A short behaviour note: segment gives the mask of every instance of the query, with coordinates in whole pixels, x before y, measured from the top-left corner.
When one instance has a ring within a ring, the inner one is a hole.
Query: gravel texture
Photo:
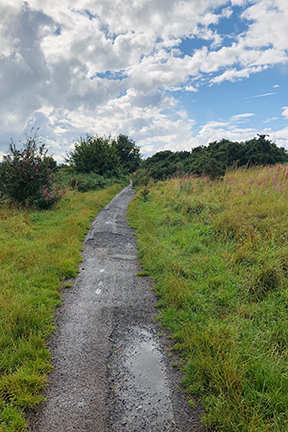
[[[181,377],[179,371],[172,367],[173,357],[168,356],[169,342],[164,336],[158,337],[159,330],[155,321],[155,295],[151,289],[152,283],[150,278],[136,276],[140,269],[137,254],[136,242],[132,229],[128,226],[126,215],[127,206],[134,194],[131,185],[125,188],[103,209],[97,215],[86,238],[83,248],[83,261],[80,268],[80,273],[73,286],[63,291],[62,304],[56,315],[57,330],[48,343],[48,347],[51,351],[54,369],[50,376],[44,395],[46,399],[35,411],[28,413],[29,430],[33,432],[54,432],[91,431],[96,432],[113,431],[117,432],[164,431],[199,432],[203,430],[199,420],[202,413],[200,406],[191,409],[181,387]]]

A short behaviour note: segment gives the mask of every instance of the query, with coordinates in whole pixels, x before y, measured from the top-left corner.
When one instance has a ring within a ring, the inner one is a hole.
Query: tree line
[[[62,198],[68,187],[82,191],[104,187],[109,185],[116,181],[124,181],[134,173],[134,184],[146,184],[151,180],[163,180],[175,175],[191,174],[198,175],[204,174],[212,179],[223,177],[227,168],[233,166],[269,165],[288,162],[288,154],[286,150],[278,147],[263,135],[258,136],[245,142],[234,142],[224,139],[219,142],[215,141],[206,146],[198,146],[190,151],[161,151],[146,159],[141,158],[140,149],[130,137],[121,134],[114,138],[88,135],[79,139],[75,144],[75,148],[66,157],[66,164],[58,165],[52,156],[48,156],[45,144],[39,145],[36,134],[30,134],[26,139],[22,149],[18,150],[12,141],[0,167],[0,199],[7,199],[23,205],[34,206],[45,209],[51,207]]]
[[[191,173],[198,175],[204,174],[212,179],[223,177],[228,167],[235,166],[272,165],[276,163],[284,163],[288,162],[288,154],[286,149],[278,147],[263,135],[259,135],[251,140],[243,142],[234,142],[224,139],[219,142],[215,141],[206,146],[198,146],[190,151],[183,151],[173,152],[168,150],[158,152],[152,156],[142,161],[140,169],[136,173],[136,183],[147,183],[150,179],[157,180],[164,180],[176,174]]]

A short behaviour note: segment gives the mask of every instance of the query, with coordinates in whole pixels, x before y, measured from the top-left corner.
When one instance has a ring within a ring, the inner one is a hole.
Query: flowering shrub
[[[50,191],[47,186],[47,185],[40,186],[39,194],[37,195],[37,199],[35,203],[35,206],[40,209],[48,209],[61,200],[67,191],[67,190],[64,184],[62,188],[60,188],[60,185],[53,184],[52,187],[50,185]]]
[[[37,146],[36,135],[27,137],[27,138],[22,150],[18,150],[12,140],[9,149],[9,154],[5,156],[3,162],[0,167],[0,193],[11,201],[26,206],[34,206],[41,209],[52,207],[56,202],[60,201],[65,191],[65,187],[61,192],[59,186],[56,187],[51,180],[51,170],[57,166],[52,156],[47,156],[47,151],[44,145]]]

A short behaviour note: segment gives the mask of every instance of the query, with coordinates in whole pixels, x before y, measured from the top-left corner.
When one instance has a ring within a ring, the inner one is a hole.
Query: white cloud
[[[233,9],[230,7],[226,7],[228,8],[224,8],[221,15],[222,17],[227,19],[230,18],[233,13]]]
[[[271,117],[273,118],[269,118],[262,122],[264,123],[268,123],[272,122],[279,119],[277,118],[279,117]]]
[[[273,92],[271,92],[267,93],[258,95],[248,96],[250,97],[245,97],[245,99],[257,98],[271,96],[271,95],[275,95],[277,93]]]
[[[235,68],[227,70],[221,75],[217,76],[209,81],[211,84],[215,84],[215,83],[219,84],[224,81],[230,81],[234,82],[239,80],[243,78],[248,78],[251,74],[261,72],[262,68],[263,67],[251,67],[253,68],[248,68],[240,70],[238,70]]]
[[[282,115],[284,118],[288,119],[288,107],[283,107],[282,110],[283,110]]]
[[[185,86],[185,91],[192,92],[198,92],[198,89],[190,85],[186,85],[188,86]]]
[[[201,86],[219,84],[228,81],[233,82],[245,79],[274,65],[288,63],[288,4],[286,0],[231,0],[189,0],[185,1],[173,0],[123,0],[119,1],[105,0],[69,0],[44,2],[40,0],[7,0],[0,4],[0,123],[2,128],[0,146],[4,148],[9,133],[19,135],[33,125],[41,126],[41,132],[57,156],[64,153],[70,142],[82,133],[115,134],[122,132],[130,134],[145,148],[156,151],[158,142],[160,148],[186,148],[192,144],[194,120],[189,118],[176,98],[166,96],[170,91],[201,92]],[[224,132],[230,136],[244,136],[250,129],[238,129],[237,124],[253,118],[253,113],[236,115],[226,122],[206,123],[196,139],[202,142],[214,132],[218,137]],[[245,8],[241,18],[248,28],[237,36],[231,35],[230,46],[221,46],[224,36],[217,31],[217,25],[224,19],[231,19],[236,4]],[[190,53],[181,51],[181,42],[185,40],[206,41],[204,46],[193,49]],[[272,95],[277,93],[265,93],[249,97],[254,98]],[[288,119],[288,110],[284,108],[282,116]]]
[[[231,117],[231,122],[240,122],[238,121],[242,122],[248,120],[250,120],[250,118],[256,115],[253,113],[245,113],[241,114],[235,115]]]
[[[247,8],[242,14],[242,18],[252,22],[248,31],[243,38],[243,42],[246,46],[258,48],[264,47],[268,47],[271,45],[280,52],[287,49],[288,39],[288,11],[287,2],[284,0],[262,0]],[[277,31],[275,31],[275,26],[277,26]]]
[[[277,131],[274,131],[270,129],[267,130],[267,133],[269,133],[269,139],[274,142],[276,142],[279,147],[284,147],[287,151],[288,149],[288,126]]]
[[[6,154],[0,151],[0,161],[4,159],[3,158]]]
[[[193,148],[202,145],[207,146],[210,142],[219,141],[223,139],[227,139],[231,141],[236,141],[240,142],[245,141],[250,139],[258,133],[257,129],[251,128],[243,128],[243,129],[235,127],[229,122],[220,124],[210,122],[203,126],[199,132],[196,137],[193,138]]]
[[[265,134],[270,133],[271,129],[264,128],[260,131],[253,127],[239,127],[239,125],[248,121],[256,114],[252,113],[243,113],[232,116],[226,120],[218,121],[210,121],[201,127],[198,133],[193,139],[193,148],[201,145],[207,146],[210,142],[219,141],[223,139],[227,139],[231,141],[235,141],[242,142],[246,141],[252,138],[258,134],[256,133]],[[281,142],[283,142],[283,133],[279,133],[277,136],[277,140],[281,139]]]

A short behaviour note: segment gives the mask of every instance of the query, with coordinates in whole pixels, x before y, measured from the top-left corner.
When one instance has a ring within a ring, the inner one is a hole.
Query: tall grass
[[[22,211],[8,207],[0,209],[0,351],[0,431],[11,432],[19,432],[25,430],[25,421],[23,410],[34,406],[42,400],[41,390],[45,384],[47,374],[51,370],[50,355],[45,346],[45,340],[54,329],[53,320],[55,307],[60,305],[60,289],[65,286],[65,279],[76,276],[78,271],[77,265],[81,260],[81,245],[85,234],[89,228],[89,223],[100,209],[120,190],[122,186],[118,184],[104,190],[79,194],[71,191],[65,200],[58,204],[57,208],[43,212]]]
[[[204,425],[219,431],[244,431],[255,432],[288,431],[288,224],[287,167],[278,166],[251,169],[231,169],[222,181],[211,182],[203,173],[202,178],[194,178],[193,174],[182,179],[174,178],[168,181],[150,185],[148,200],[144,201],[140,192],[129,207],[129,218],[137,229],[138,241],[143,268],[151,273],[156,282],[155,288],[159,296],[160,320],[173,335],[176,348],[184,359],[185,384],[188,394],[200,396],[206,412],[202,420]]]

